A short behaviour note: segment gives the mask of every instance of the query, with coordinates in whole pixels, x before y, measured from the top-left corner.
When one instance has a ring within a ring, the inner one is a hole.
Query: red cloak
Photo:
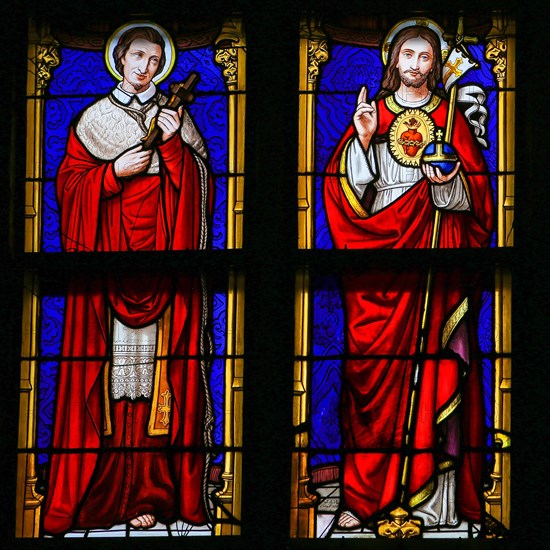
[[[414,356],[416,352],[423,294],[426,287],[426,274],[420,270],[378,270],[345,274],[342,282],[346,315],[346,352],[355,357],[345,360],[341,399],[341,420],[345,455],[343,469],[343,499],[345,507],[365,519],[399,505],[403,437]],[[457,511],[465,518],[478,521],[481,517],[482,423],[482,391],[476,351],[475,328],[479,297],[472,280],[458,270],[434,274],[428,325],[428,336],[420,383],[418,411],[413,430],[410,476],[406,488],[409,506],[416,506],[432,495],[438,473],[457,467]],[[340,173],[340,162],[346,143],[355,137],[353,125],[345,133],[329,163],[324,184],[324,201],[333,242],[337,248],[430,248],[435,209],[430,196],[429,183],[424,177],[394,202],[373,215],[360,216],[349,202]],[[451,143],[458,153],[469,194],[470,212],[441,211],[440,248],[483,247],[488,245],[493,223],[493,206],[485,162],[464,118],[456,112]],[[384,99],[377,102],[379,120],[377,132],[373,139],[383,139],[396,115],[389,109]],[[460,453],[450,451],[445,424],[459,415],[461,447]],[[437,127],[445,127],[448,103],[442,99],[430,114]]]
[[[62,351],[64,359],[60,361],[49,486],[44,516],[44,530],[55,535],[76,527],[106,527],[145,513],[152,513],[162,520],[181,518],[190,523],[201,524],[208,520],[203,497],[206,462],[204,446],[206,391],[199,355],[204,297],[198,276],[156,276],[80,276],[71,281],[67,296]],[[201,174],[201,167],[179,135],[158,146],[160,173],[119,180],[114,173],[113,162],[101,161],[90,155],[71,129],[66,154],[58,174],[57,191],[61,214],[62,246],[66,252],[94,252],[138,250],[182,250],[199,248],[212,199],[211,178]],[[111,403],[112,435],[104,435],[105,418],[104,383],[106,361],[110,354],[111,333],[110,312],[129,327],[141,327],[160,320],[169,305],[171,309],[169,354],[179,357],[168,361],[168,381],[172,397],[169,435],[151,437],[146,432],[151,402],[123,400]]]

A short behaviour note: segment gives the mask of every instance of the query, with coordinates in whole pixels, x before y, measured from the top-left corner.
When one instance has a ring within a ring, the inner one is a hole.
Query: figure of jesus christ
[[[401,506],[422,521],[425,528],[456,525],[463,519],[476,522],[481,520],[482,453],[472,450],[483,446],[481,378],[476,353],[476,313],[480,304],[474,281],[460,270],[434,273],[427,316],[426,358],[422,361],[417,410],[422,413],[412,419],[410,442],[404,443],[412,379],[427,273],[417,269],[403,270],[378,269],[362,273],[348,272],[342,280],[346,321],[346,350],[350,357],[344,364],[340,414],[344,447],[342,509],[338,522],[339,528],[354,529],[365,523],[385,518]],[[435,213],[440,211],[439,248],[482,247],[489,245],[493,222],[493,206],[487,170],[479,147],[460,111],[456,113],[451,141],[459,160],[448,174],[421,161],[421,149],[445,128],[449,103],[437,89],[442,69],[440,37],[431,29],[423,26],[407,25],[393,39],[378,98],[369,102],[367,88],[361,89],[352,123],[342,138],[328,166],[324,187],[324,198],[331,235],[337,248],[431,248]],[[404,452],[409,453],[407,477],[403,475]]]

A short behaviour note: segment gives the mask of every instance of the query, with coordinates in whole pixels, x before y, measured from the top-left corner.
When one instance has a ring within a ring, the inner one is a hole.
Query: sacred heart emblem
[[[417,130],[421,124],[419,120],[413,117],[409,120],[403,122],[408,129],[402,133],[398,142],[401,144],[406,155],[410,157],[415,157],[420,148],[423,144],[423,134]]]
[[[397,162],[406,166],[419,166],[422,154],[427,144],[434,140],[434,131],[435,125],[429,114],[420,109],[407,109],[394,119],[389,128],[388,137],[390,152]]]

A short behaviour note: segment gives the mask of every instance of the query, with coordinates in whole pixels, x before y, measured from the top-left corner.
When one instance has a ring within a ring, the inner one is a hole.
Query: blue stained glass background
[[[224,391],[225,386],[224,382],[225,364],[223,357],[226,351],[226,339],[227,297],[225,293],[217,292],[213,297],[212,330],[213,334],[214,354],[216,358],[212,361],[210,375],[210,389],[215,420],[213,438],[214,445],[223,445]],[[213,463],[218,464],[223,461],[223,453],[219,453],[214,458]]]
[[[60,55],[61,63],[54,71],[49,86],[49,92],[52,96],[83,95],[102,95],[107,93],[117,84],[105,66],[103,52],[97,51],[87,51],[70,48],[60,48]]]
[[[327,277],[315,277],[313,281],[313,302],[314,306],[313,317],[313,354],[318,359],[313,362],[311,389],[311,420],[312,426],[310,442],[313,449],[338,449],[341,444],[340,429],[338,417],[339,398],[341,385],[341,368],[342,364],[340,358],[344,350],[344,319],[339,281],[339,277],[333,276]],[[339,459],[339,455],[319,453],[310,455],[310,463],[312,467],[323,465]]]
[[[359,47],[341,44],[335,44],[330,51],[330,58],[328,62],[321,66],[322,75],[319,85],[319,91],[344,91],[351,92],[356,96],[362,85],[368,86],[369,96],[374,96],[378,89],[383,73],[383,66],[378,48]]]
[[[59,357],[61,350],[61,342],[65,301],[63,296],[44,296],[41,302],[41,318],[40,323],[41,331],[40,352],[43,357],[51,357],[51,360],[40,361],[39,374],[37,432],[37,444],[39,448],[47,448],[51,442],[51,429],[53,422],[56,391],[56,384],[59,362],[55,358]],[[38,464],[46,463],[48,459],[47,454],[38,454]]]

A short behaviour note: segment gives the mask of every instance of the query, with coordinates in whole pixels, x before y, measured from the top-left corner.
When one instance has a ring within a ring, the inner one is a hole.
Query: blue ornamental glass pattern
[[[59,365],[58,359],[61,352],[61,344],[65,299],[61,296],[44,296],[41,302],[41,343],[40,352],[42,357],[52,359],[40,361],[39,370],[38,409],[37,422],[37,444],[40,449],[45,449],[51,444],[51,430],[53,422],[56,391],[56,382]],[[47,454],[38,454],[38,463],[41,464],[47,461]]]

